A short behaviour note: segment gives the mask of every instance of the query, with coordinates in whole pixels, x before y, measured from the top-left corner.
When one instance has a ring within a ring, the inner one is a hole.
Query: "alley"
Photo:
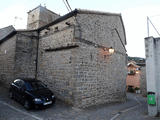
[[[160,118],[152,118],[147,116],[146,98],[140,96],[135,94],[127,93],[127,102],[123,103],[109,104],[96,106],[85,109],[80,109],[64,104],[63,102],[57,101],[56,104],[48,108],[39,110],[33,110],[27,111],[19,104],[8,97],[8,93],[7,89],[0,87],[0,108],[1,106],[0,113],[0,120],[29,120],[27,119],[34,120],[157,120]]]

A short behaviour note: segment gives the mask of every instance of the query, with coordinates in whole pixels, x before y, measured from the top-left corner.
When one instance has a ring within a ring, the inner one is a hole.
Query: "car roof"
[[[41,81],[31,78],[17,78],[26,82],[39,82]],[[16,78],[16,80],[17,80],[17,79]]]

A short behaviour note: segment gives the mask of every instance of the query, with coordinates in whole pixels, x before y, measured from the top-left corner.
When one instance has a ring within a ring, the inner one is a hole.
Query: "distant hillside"
[[[145,66],[145,58],[137,57],[129,57],[128,55],[128,62],[131,61],[135,61],[137,65],[141,66]]]

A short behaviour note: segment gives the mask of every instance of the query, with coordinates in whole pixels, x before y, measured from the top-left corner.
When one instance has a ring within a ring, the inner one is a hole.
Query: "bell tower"
[[[49,23],[50,23],[60,17],[61,16],[57,14],[47,9],[47,8],[40,5],[38,7],[34,8],[35,9],[29,11],[28,13],[27,28],[27,29],[31,30],[39,28]]]

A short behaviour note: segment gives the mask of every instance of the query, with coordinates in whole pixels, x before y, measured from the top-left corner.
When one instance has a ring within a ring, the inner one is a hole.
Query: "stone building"
[[[134,60],[136,61],[129,61],[127,67],[128,65],[128,74],[126,80],[127,91],[140,93],[144,96],[146,96],[146,74],[145,69],[146,71],[145,63],[144,59],[142,63],[141,59],[140,61],[138,60]]]
[[[31,30],[39,28],[49,23],[50,23],[60,17],[61,16],[49,10],[45,7],[42,7],[41,5],[37,7],[32,10],[31,9],[28,13],[27,28],[27,29]]]
[[[128,74],[126,80],[127,90],[130,91],[131,91],[137,88],[137,90],[140,89],[140,77],[141,75],[140,66],[136,65],[137,64],[133,61],[130,61],[127,66],[128,66]]]
[[[36,67],[37,41],[38,35],[36,31],[17,31],[11,26],[10,26],[0,30],[0,35],[4,35],[6,37],[1,38],[0,41],[0,82],[6,86],[7,88],[13,79],[20,77],[23,78],[25,77],[34,78],[36,74]]]
[[[16,31],[11,35],[7,37],[0,43],[1,57],[0,67],[3,66],[0,71],[0,76],[7,76],[0,82],[8,83],[15,78],[24,77],[36,78],[46,83],[51,90],[55,93],[58,98],[74,106],[81,107],[86,107],[99,104],[124,101],[126,97],[125,91],[126,83],[126,72],[127,74],[126,64],[127,60],[125,47],[126,43],[125,31],[121,15],[119,14],[85,10],[75,10],[63,16],[60,17],[54,13],[53,21],[45,24],[47,25],[40,25],[45,17],[38,17],[37,10],[40,6],[29,13],[29,16],[34,13],[34,21],[32,17],[28,17],[28,28],[33,30]],[[4,65],[5,61],[7,65],[10,61],[11,63],[12,69],[10,70]],[[5,49],[10,49],[6,57]],[[2,72],[5,68],[7,71]],[[11,70],[13,74],[10,74]],[[33,28],[31,23],[33,23]]]

